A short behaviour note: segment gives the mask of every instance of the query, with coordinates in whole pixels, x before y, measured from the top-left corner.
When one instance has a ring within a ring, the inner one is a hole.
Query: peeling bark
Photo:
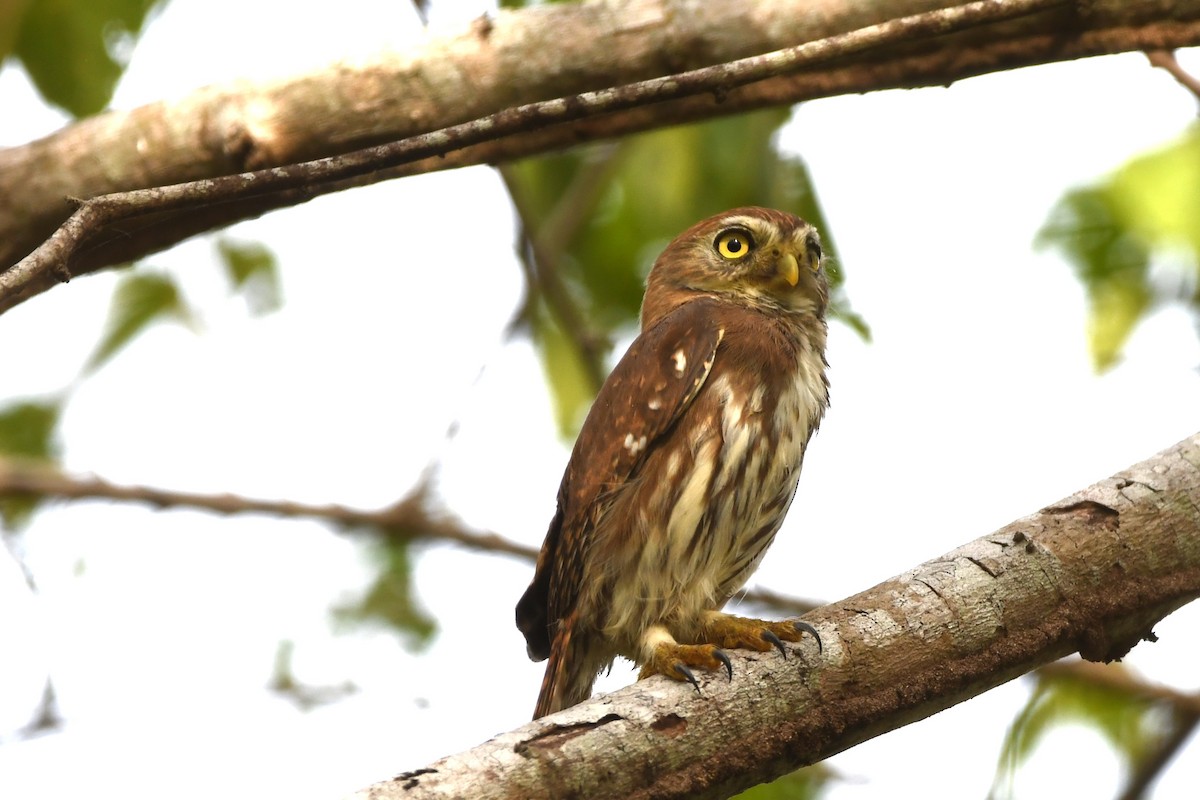
[[[1152,625],[1200,594],[1200,432],[1169,449],[1038,512],[846,600],[823,607],[804,617],[821,632],[823,654],[808,639],[787,657],[736,651],[732,683],[717,675],[702,676],[700,694],[658,676],[528,724],[467,751],[359,791],[354,800],[414,800],[439,797],[506,798],[720,798],[827,757],[880,734],[921,719],[1075,651],[1091,661],[1118,659],[1140,640],[1153,640]]]

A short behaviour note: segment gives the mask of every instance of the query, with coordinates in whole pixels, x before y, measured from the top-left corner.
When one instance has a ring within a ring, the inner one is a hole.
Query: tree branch
[[[845,92],[934,84],[1009,67],[1133,49],[1160,49],[1200,43],[1200,0],[1164,0],[1153,5],[1094,0],[1081,9],[1068,0],[987,0],[888,21],[886,15],[925,10],[921,0],[904,0],[880,6],[830,1],[818,14],[808,0],[786,0],[768,5],[720,3],[674,10],[676,0],[630,6],[615,2],[538,7],[477,21],[470,31],[403,57],[257,88],[241,84],[204,90],[177,104],[162,103],[82,121],[36,143],[0,151],[0,263],[9,263],[50,234],[69,214],[62,197],[107,197],[84,206],[38,253],[0,275],[0,312],[64,279],[140,257],[192,235],[326,193],[398,175],[517,157],[648,128]],[[444,127],[339,161],[293,162]],[[585,91],[715,62],[718,66],[609,90]],[[719,63],[807,40],[818,40],[730,64]],[[585,93],[539,105],[528,101],[581,91]],[[228,172],[291,163],[285,167],[233,176]],[[67,252],[85,235],[91,240],[67,262]],[[127,219],[120,230],[95,231],[119,218]],[[210,176],[212,180],[154,189]],[[143,215],[133,225],[125,214]]]
[[[560,264],[563,253],[577,229],[562,232],[557,225],[549,237],[543,230],[535,230],[529,222],[536,217],[508,168],[500,166],[500,173],[520,222],[518,255],[524,272],[530,301],[512,322],[517,323],[523,315],[534,313],[533,302],[540,298],[566,337],[574,346],[592,394],[598,394],[607,374],[605,358],[611,345],[592,329],[561,276]],[[598,174],[607,174],[612,157],[605,154],[600,160],[583,167],[559,204],[559,208],[574,208],[587,204],[583,186],[603,185],[602,181],[590,180]],[[586,215],[569,213],[569,221],[581,224]]]
[[[671,100],[710,93],[720,100],[729,90],[764,79],[785,75],[841,57],[912,39],[939,35],[1062,5],[1068,0],[982,0],[956,8],[942,9],[896,19],[789,48],[659,78],[507,108],[496,113],[398,141],[321,159],[179,184],[114,193],[79,201],[79,208],[43,244],[0,276],[0,311],[85,271],[72,263],[76,255],[90,239],[122,222],[156,213],[181,211],[300,189],[307,199],[338,190],[339,182],[350,178],[378,179],[378,171],[507,136]]]
[[[335,524],[352,531],[374,532],[407,541],[427,541],[453,544],[472,551],[513,556],[531,563],[536,560],[538,549],[508,539],[495,532],[472,530],[451,516],[431,509],[424,482],[398,503],[380,510],[360,510],[337,504],[309,504],[292,501],[256,499],[225,493],[216,495],[176,491],[137,485],[120,485],[95,477],[68,475],[53,467],[19,460],[0,458],[0,497],[27,496],[76,500],[95,499],[142,503],[158,508],[189,508],[225,515],[257,513],[284,518],[307,518]],[[738,602],[756,604],[787,614],[799,614],[818,606],[814,601],[794,598],[764,589],[750,589],[737,596]]]
[[[717,798],[815,762],[872,737],[930,715],[1077,650],[1090,661],[1121,657],[1165,616],[1200,594],[1200,433],[1162,453],[999,530],[862,593],[807,615],[825,643],[821,654],[810,641],[795,648],[793,657],[736,652],[733,681],[716,674],[702,676],[702,694],[658,676],[504,733],[475,748],[360,791],[357,800],[391,800],[459,796],[478,798]]]
[[[1152,50],[1145,53],[1151,64],[1168,72],[1179,84],[1190,92],[1200,101],[1200,80],[1186,71],[1178,62],[1172,50]]]
[[[1038,677],[1053,680],[1074,680],[1117,691],[1149,702],[1164,703],[1181,712],[1200,717],[1200,695],[1185,693],[1171,687],[1150,682],[1127,669],[1115,668],[1108,665],[1090,662],[1069,660],[1044,666],[1037,673]]]
[[[115,484],[97,477],[69,476],[52,467],[0,458],[0,496],[29,496],[70,499],[99,499],[143,503],[159,508],[187,508],[203,510],[223,515],[259,513],[277,517],[318,519],[352,529],[378,529],[394,537],[412,541],[435,540],[452,543],[470,550],[510,555],[530,561],[536,559],[537,549],[509,540],[495,533],[470,530],[448,516],[431,511],[420,489],[391,507],[373,511],[358,510],[337,504],[311,504],[289,501],[254,499],[226,493],[214,495],[169,490],[144,486]]]

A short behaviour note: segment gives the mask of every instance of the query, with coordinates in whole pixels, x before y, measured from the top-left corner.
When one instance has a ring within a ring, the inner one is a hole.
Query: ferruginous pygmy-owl
[[[792,501],[806,447],[829,402],[825,355],[828,288],[816,229],[791,213],[752,207],[732,210],[700,222],[677,237],[658,258],[649,275],[641,315],[641,332],[604,384],[582,428],[557,494],[557,509],[540,552],[533,581],[515,609],[532,660],[549,660],[534,714],[538,718],[588,699],[597,674],[621,654],[641,665],[640,678],[657,673],[698,686],[691,668],[733,668],[722,648],[769,649],[817,632],[805,622],[770,622],[727,615],[719,610],[752,574],[779,528]]]

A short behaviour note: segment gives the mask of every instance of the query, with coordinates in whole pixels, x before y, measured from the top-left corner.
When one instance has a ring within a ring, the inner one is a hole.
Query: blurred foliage
[[[60,454],[60,446],[54,435],[61,412],[61,401],[57,399],[39,401],[27,400],[15,402],[0,410],[0,452],[3,456],[36,461],[56,461]]]
[[[194,316],[173,277],[157,272],[134,272],[123,277],[114,290],[105,327],[92,353],[81,370],[81,380],[94,373],[156,321],[177,321],[193,325]],[[18,400],[0,405],[0,456],[58,462],[61,450],[57,428],[64,409],[78,380],[50,399],[40,401]],[[260,243],[218,243],[223,266],[234,287],[244,292],[251,310],[260,313],[278,308],[281,301],[277,265],[273,254]],[[0,497],[0,519],[12,530],[26,522],[41,503],[40,498],[18,497]]]
[[[1071,724],[1082,724],[1102,734],[1119,756],[1128,772],[1161,740],[1164,725],[1158,704],[1125,690],[1093,682],[1073,675],[1056,673],[1049,675],[1039,673],[1037,684],[1026,705],[1018,714],[1008,732],[1003,746],[992,797],[1010,796],[1014,774],[1053,728]],[[1106,669],[1123,670],[1120,664],[1109,664]]]
[[[130,57],[133,45],[151,11],[165,4],[165,0],[10,0],[0,4],[0,63],[11,54],[19,58],[44,99],[78,117],[97,113],[106,107]]]
[[[418,650],[428,643],[436,629],[436,622],[420,605],[416,597],[412,577],[412,556],[410,543],[404,539],[386,536],[370,548],[378,569],[371,584],[361,597],[339,604],[334,610],[335,620],[350,625],[379,624],[389,629],[404,634],[407,646],[413,650]]]
[[[806,165],[797,157],[779,154],[773,139],[789,117],[790,109],[770,109],[743,115],[649,132],[625,139],[618,146],[602,145],[521,161],[506,170],[509,186],[545,261],[538,269],[553,270],[580,308],[582,317],[606,335],[629,331],[636,322],[646,275],[655,258],[676,235],[704,217],[738,206],[759,205],[791,210],[819,227],[830,264],[838,264],[834,240],[815,193]],[[579,389],[579,351],[551,314],[534,312],[528,315],[555,401],[561,431],[571,436],[581,422],[593,393]],[[842,271],[831,268],[833,295],[831,314],[867,337],[866,323],[850,310],[842,288]]]
[[[0,409],[0,459],[7,458],[44,462],[56,462],[60,456],[61,446],[57,439],[56,432],[62,409],[62,398],[54,398],[42,400],[23,400],[10,403]],[[24,496],[0,497],[0,518],[7,529],[15,529],[26,523],[40,503],[42,498]]]
[[[823,764],[817,764],[785,775],[772,782],[758,785],[734,796],[733,800],[814,800],[822,796],[833,774],[831,770]]]
[[[218,255],[234,290],[243,294],[251,313],[259,316],[279,310],[282,306],[282,296],[277,259],[272,251],[260,242],[241,242],[222,237],[217,240]]]
[[[273,692],[290,700],[302,711],[309,711],[322,706],[337,702],[359,691],[358,687],[352,682],[348,681],[331,685],[313,685],[302,682],[296,675],[294,667],[295,644],[290,640],[285,639],[279,642],[268,688]]]
[[[1176,143],[1133,159],[1107,179],[1091,186],[1070,190],[1059,200],[1037,237],[1038,247],[1055,247],[1069,260],[1086,288],[1090,302],[1089,345],[1096,369],[1104,370],[1118,362],[1121,350],[1137,323],[1152,311],[1171,301],[1185,304],[1200,324],[1200,125],[1194,125]]]
[[[191,324],[193,318],[173,278],[165,273],[153,272],[136,272],[122,278],[114,291],[104,333],[83,369],[85,373],[94,372],[155,321],[170,319]]]

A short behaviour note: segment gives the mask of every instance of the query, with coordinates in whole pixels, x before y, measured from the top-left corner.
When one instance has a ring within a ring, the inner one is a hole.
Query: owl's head
[[[812,225],[790,213],[758,207],[737,208],[699,222],[678,236],[660,255],[649,274],[642,313],[644,329],[681,304],[700,295],[775,312],[808,313],[822,317],[828,301],[828,287],[818,234]]]

